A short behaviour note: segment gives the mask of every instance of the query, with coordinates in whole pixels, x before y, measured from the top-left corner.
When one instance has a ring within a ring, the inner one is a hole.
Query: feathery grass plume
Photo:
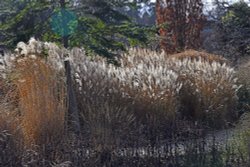
[[[220,127],[225,125],[226,121],[230,121],[237,116],[236,108],[235,107],[237,103],[237,92],[239,88],[236,82],[237,80],[234,69],[229,66],[227,60],[219,56],[208,54],[208,53],[193,51],[192,50],[166,57],[165,52],[159,53],[152,51],[146,50],[130,49],[128,54],[123,56],[121,63],[122,68],[138,68],[141,66],[142,71],[145,72],[147,68],[151,68],[151,71],[155,71],[151,67],[157,68],[155,67],[165,68],[171,71],[171,70],[178,76],[177,83],[182,84],[182,86],[179,96],[182,115],[197,120],[210,126]],[[144,67],[140,65],[144,63]],[[160,76],[157,76],[158,81]],[[174,82],[174,79],[170,80]],[[163,80],[161,76],[161,80]]]
[[[183,84],[180,94],[182,110],[183,115],[193,118],[197,121],[213,127],[222,127],[226,125],[227,121],[231,121],[235,119],[237,115],[236,107],[238,98],[237,97],[237,92],[239,88],[236,82],[237,80],[234,69],[225,64],[220,64],[222,63],[214,61],[212,62],[206,61],[202,58],[198,58],[198,60],[194,60],[188,57],[179,61],[175,58],[170,59],[174,65],[175,71],[180,75],[180,79]]]
[[[62,70],[63,68],[63,62],[68,55],[69,51],[63,47],[60,47],[53,43],[48,42],[44,42],[38,41],[33,38],[32,37],[26,45],[24,42],[19,42],[17,45],[15,58],[32,58],[34,59],[38,57],[43,58],[44,61],[46,61],[46,63],[52,66],[56,70]]]
[[[129,98],[133,99],[134,103],[133,107],[138,119],[144,123],[150,124],[150,128],[159,129],[161,125],[165,125],[171,122],[175,119],[176,113],[178,109],[178,103],[177,99],[178,93],[181,87],[181,83],[177,81],[179,75],[174,72],[166,67],[159,65],[158,67],[150,64],[140,63],[133,67],[124,67],[114,72],[117,77],[120,87],[122,92]]]
[[[19,101],[19,108],[21,116],[22,131],[23,131],[25,145],[28,147],[32,146],[33,144],[38,145],[55,144],[60,141],[64,131],[65,114],[66,110],[65,101],[65,83],[62,77],[58,76],[51,66],[48,65],[38,58],[36,59],[31,59],[22,59],[22,61],[17,61],[13,70],[12,75],[15,76],[14,82],[17,88],[18,95]]]
[[[107,64],[105,59],[85,56],[84,50],[75,48],[71,50],[70,59],[72,66],[72,70],[75,80],[75,91],[76,91],[81,118],[81,121],[85,130],[84,132],[85,140],[89,140],[89,145],[99,154],[98,161],[110,155],[113,150],[119,146],[126,145],[131,135],[135,134],[135,117],[133,111],[128,109],[129,101],[122,98],[122,94],[120,90],[120,85],[117,84],[116,78],[112,73],[117,67]]]
[[[104,61],[97,62],[93,62],[86,59],[78,62],[86,62],[77,67],[80,78],[85,78],[80,83],[86,86],[85,91],[89,88],[101,90],[108,90],[112,92],[118,92],[122,94],[120,97],[124,99],[132,99],[133,103],[128,105],[135,109],[137,119],[147,121],[149,118],[159,123],[163,117],[173,118],[178,110],[179,103],[178,99],[181,99],[180,104],[182,107],[181,112],[184,116],[193,118],[198,121],[215,127],[224,126],[227,121],[231,121],[237,114],[235,108],[237,101],[237,97],[236,93],[239,88],[236,83],[236,78],[234,74],[234,69],[227,65],[227,61],[223,58],[201,52],[189,51],[182,55],[180,54],[167,58],[164,52],[160,53],[143,49],[130,49],[128,53],[122,55],[120,61],[122,67],[115,67],[111,65],[107,65]],[[155,118],[154,114],[158,114],[159,118]],[[214,122],[218,125],[213,126]],[[181,94],[178,93],[181,88]],[[104,98],[106,95],[102,95]],[[165,106],[165,109],[161,108]],[[153,121],[148,121],[152,123]]]
[[[127,120],[129,115],[135,115],[136,122],[139,124],[143,123],[145,126],[153,128],[156,132],[160,127],[162,131],[170,122],[174,120],[178,106],[176,98],[177,98],[177,93],[181,86],[181,84],[177,83],[177,75],[172,71],[160,66],[155,67],[153,66],[148,66],[142,62],[137,66],[124,67],[121,63],[121,67],[117,67],[111,64],[107,64],[105,59],[99,59],[86,57],[83,49],[73,49],[70,54],[70,58],[73,68],[73,73],[75,77],[75,88],[79,101],[78,105],[82,116],[82,122],[91,122],[90,118],[96,115],[102,114],[101,109],[97,109],[107,106],[112,109],[116,106],[126,113],[122,115],[123,119],[115,117],[119,116],[120,111],[110,111],[106,110],[102,117],[98,117],[98,119],[91,119],[96,121],[96,126],[101,124],[105,120],[111,124],[116,124],[114,120]],[[130,121],[126,121],[127,127],[131,132],[132,130]],[[120,125],[118,129],[125,127]],[[128,135],[129,130],[125,131]],[[93,134],[96,130],[92,130]],[[85,108],[92,108],[91,110]],[[106,131],[102,132],[107,134]]]

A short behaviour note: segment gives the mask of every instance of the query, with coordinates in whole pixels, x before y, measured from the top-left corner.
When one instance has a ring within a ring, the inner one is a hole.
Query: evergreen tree
[[[42,40],[56,42],[59,44],[63,44],[66,46],[72,47],[76,46],[81,47],[83,46],[89,54],[94,53],[110,58],[113,58],[117,53],[117,51],[125,51],[126,45],[133,45],[146,44],[148,39],[148,32],[152,32],[150,27],[144,27],[137,25],[127,16],[121,13],[118,9],[124,5],[133,5],[135,4],[128,1],[110,0],[77,0],[73,1],[65,0],[54,1],[48,0],[24,0],[20,1],[12,0],[2,0],[15,9],[9,9],[13,12],[1,18],[3,22],[0,26],[0,33],[3,39],[5,45],[11,46],[15,46],[18,41],[27,41],[32,36]]]

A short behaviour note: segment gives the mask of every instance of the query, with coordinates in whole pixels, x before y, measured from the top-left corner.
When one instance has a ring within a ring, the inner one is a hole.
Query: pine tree
[[[131,5],[130,1],[104,0],[77,0],[73,1],[65,0],[56,1],[42,0],[31,0],[33,1],[26,0],[20,1],[16,4],[15,0],[4,0],[4,2],[11,4],[15,7],[12,14],[9,14],[2,18],[3,22],[0,26],[0,33],[5,44],[9,46],[15,46],[18,41],[28,41],[31,36],[33,36],[41,40],[55,42],[71,47],[77,46],[85,48],[88,54],[96,53],[111,59],[117,54],[117,51],[125,51],[127,45],[138,45],[147,43],[148,32],[151,32],[151,28],[144,27],[137,25],[128,17],[117,10],[117,9],[123,5]]]

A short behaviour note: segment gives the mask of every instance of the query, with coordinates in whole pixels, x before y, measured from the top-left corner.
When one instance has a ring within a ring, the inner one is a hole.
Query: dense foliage
[[[235,65],[241,57],[250,55],[250,16],[250,8],[247,3],[242,1],[235,3],[231,5],[217,1],[216,6],[216,10],[212,18],[210,27],[211,33],[207,38],[204,44],[205,49],[211,52],[222,55],[234,61]]]
[[[228,10],[224,16],[222,18],[222,23],[221,28],[223,32],[222,42],[224,42],[224,43],[227,48],[232,48],[228,50],[234,50],[233,54],[237,54],[234,56],[240,56],[249,55],[250,53],[250,8],[247,3],[246,3],[242,1],[229,6]]]
[[[9,6],[5,7],[8,12],[1,16],[3,24],[0,27],[0,34],[3,44],[9,46],[14,46],[19,41],[27,41],[32,36],[42,40],[60,43],[67,47],[72,47],[76,46],[85,48],[88,53],[97,53],[103,56],[110,58],[116,55],[117,51],[124,51],[127,45],[133,45],[146,44],[148,37],[152,32],[152,29],[148,27],[144,27],[137,25],[127,16],[119,11],[119,7],[123,5],[130,5],[134,4],[127,1],[88,0],[68,1],[60,0],[62,1],[45,1],[43,0],[27,1],[4,0],[5,3],[9,4]]]

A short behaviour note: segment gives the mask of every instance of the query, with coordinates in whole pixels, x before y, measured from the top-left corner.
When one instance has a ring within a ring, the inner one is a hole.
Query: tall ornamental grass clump
[[[110,103],[110,105],[117,104],[125,107],[128,111],[133,113],[137,121],[153,129],[162,129],[159,127],[167,127],[180,118],[193,120],[197,123],[203,124],[212,127],[221,127],[226,126],[227,122],[234,120],[237,116],[236,108],[238,87],[236,83],[235,71],[226,60],[221,57],[202,52],[192,51],[192,50],[182,53],[174,55],[167,55],[163,52],[160,53],[144,49],[129,49],[127,53],[123,53],[119,58],[120,65],[117,66],[107,63],[105,59],[94,57],[86,57],[84,50],[75,48],[71,50],[61,49],[54,44],[31,41],[27,47],[33,49],[32,45],[37,42],[36,46],[43,46],[46,48],[47,60],[51,64],[60,66],[63,62],[63,56],[67,55],[72,65],[72,74],[75,80],[75,88],[78,98],[78,105],[83,116],[87,113],[83,109],[90,105],[94,108],[96,104],[102,105],[103,101]],[[96,101],[95,105],[90,104],[94,101]],[[42,48],[38,53],[43,53]]]
[[[62,156],[66,153],[63,150],[68,143],[65,131],[66,114],[66,103],[65,99],[66,95],[65,88],[65,81],[61,68],[55,67],[49,62],[34,53],[29,55],[18,55],[14,57],[9,57],[6,66],[3,71],[5,75],[0,78],[0,151],[0,166],[48,166],[62,160],[63,160]]]
[[[98,162],[106,159],[112,156],[111,153],[118,147],[125,147],[132,142],[132,137],[135,136],[138,131],[136,125],[136,120],[134,112],[128,108],[130,103],[132,104],[133,100],[124,98],[115,78],[112,74],[111,76],[113,65],[108,65],[105,60],[95,57],[86,57],[83,49],[76,49],[71,50],[70,58],[74,80],[75,90],[77,96],[78,106],[80,113],[80,118],[83,129],[82,133],[84,136],[84,140],[88,141],[89,145],[98,155]]]
[[[211,63],[213,62],[217,62],[221,64],[222,64],[226,63],[224,64],[230,65],[230,62],[228,60],[221,56],[212,54],[206,52],[202,52],[193,50],[186,50],[186,51],[179,53],[171,55],[168,56],[171,58],[175,58],[179,60],[182,60],[188,58],[192,60],[193,61],[197,61],[201,60],[203,62],[207,62]]]
[[[137,68],[141,66],[144,72],[148,69],[144,67],[159,67],[159,69],[167,68],[169,75],[170,71],[176,75],[176,80],[172,78],[168,81],[171,81],[170,85],[177,86],[181,84],[177,100],[180,105],[177,114],[181,116],[181,118],[188,118],[202,124],[215,128],[226,126],[227,123],[233,121],[237,116],[236,106],[238,101],[237,92],[240,87],[237,84],[237,80],[234,69],[230,67],[228,62],[222,57],[202,52],[192,51],[192,50],[174,55],[166,55],[164,52],[160,54],[159,53],[146,50],[131,49],[128,54],[123,55],[121,62],[121,66],[124,68]],[[155,85],[160,85],[160,81],[167,82],[162,75],[162,77],[158,76]],[[170,90],[174,92],[174,87]],[[150,71],[154,71],[151,68]]]
[[[2,98],[0,104],[0,151],[1,149],[0,156],[0,166],[16,166],[21,165],[17,163],[20,161],[20,156],[22,153],[22,147],[21,142],[22,144],[22,139],[20,121],[18,114],[9,104],[3,102]]]
[[[201,57],[200,59],[194,61],[189,58],[184,59],[179,61],[175,58],[171,60],[175,64],[174,67],[177,72],[180,76],[180,81],[184,84],[180,92],[181,110],[182,115],[188,118],[194,119],[196,121],[214,128],[219,128],[227,125],[227,121],[231,122],[237,118],[237,114],[236,107],[238,99],[237,92],[239,88],[237,85],[237,78],[235,78],[235,73],[234,69],[224,64],[215,61],[211,62],[207,61],[203,61]]]
[[[179,98],[179,92],[182,86],[182,83],[178,81],[178,74],[171,69],[169,64],[164,60],[166,60],[164,54],[160,54],[152,51],[139,49],[130,49],[128,54],[121,55],[121,67],[116,69],[114,72],[118,78],[117,80],[125,95],[130,98],[134,100],[134,105],[130,106],[133,108],[137,118],[141,122],[146,126],[145,133],[150,137],[155,136],[158,138],[162,136],[157,136],[162,133],[169,136],[175,130],[170,127],[174,126],[175,122],[178,118],[178,111],[180,106],[178,98]]]
[[[132,64],[131,60],[126,60],[129,65],[125,65],[125,61],[129,56],[122,58],[123,62],[120,66],[115,66],[111,64],[107,64],[104,59],[92,60],[96,58],[87,58],[82,54],[74,54],[73,59],[74,72],[76,80],[77,90],[80,101],[80,106],[82,113],[86,112],[85,107],[97,100],[97,106],[107,102],[111,105],[117,105],[125,107],[128,114],[132,113],[135,117],[136,122],[140,125],[141,124],[145,127],[147,127],[147,131],[152,131],[152,137],[159,131],[164,131],[170,124],[174,122],[179,105],[177,99],[181,84],[177,82],[178,76],[176,73],[168,69],[168,66],[164,67],[160,65],[147,64],[143,62],[143,59],[139,60],[137,65]],[[91,105],[90,108],[96,108],[96,105]],[[91,114],[101,111],[92,111]],[[130,55],[137,59],[136,55]],[[127,120],[125,116],[123,120]]]
[[[59,77],[50,65],[48,65],[38,58],[34,59],[26,58],[28,59],[20,59],[14,63],[14,67],[10,75],[11,76],[16,87],[16,92],[18,96],[18,108],[20,115],[21,124],[24,142],[27,147],[31,147],[33,145],[38,145],[40,146],[50,144],[55,144],[59,142],[61,138],[64,133],[66,105],[65,102],[65,82],[60,75]]]

